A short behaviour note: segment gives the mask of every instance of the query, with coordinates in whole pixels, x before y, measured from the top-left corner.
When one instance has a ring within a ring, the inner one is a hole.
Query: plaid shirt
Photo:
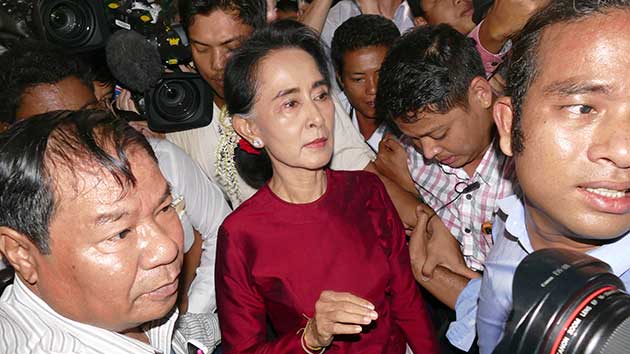
[[[496,140],[485,153],[479,165],[471,178],[462,168],[455,169],[438,163],[434,160],[427,160],[416,150],[412,144],[405,142],[408,155],[408,167],[420,195],[424,202],[435,211],[459,243],[467,266],[475,270],[483,270],[483,264],[492,246],[492,239],[491,232],[484,232],[483,224],[490,225],[498,208],[497,201],[513,193],[514,169],[512,159],[502,154]],[[468,193],[461,194],[462,190],[475,182],[479,182],[479,188]]]

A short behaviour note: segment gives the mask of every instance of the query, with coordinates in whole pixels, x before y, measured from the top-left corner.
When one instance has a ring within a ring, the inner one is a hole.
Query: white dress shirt
[[[330,9],[324,24],[321,34],[322,41],[330,48],[334,34],[334,33],[339,26],[348,19],[362,14],[360,7],[355,0],[342,0]],[[408,30],[414,27],[413,18],[409,6],[406,1],[402,1],[398,7],[394,15],[393,21],[401,33],[403,34]]]
[[[186,354],[185,348],[187,344],[180,335],[174,334],[178,314],[176,308],[163,319],[150,322],[142,327],[149,340],[150,345],[124,335],[104,329],[70,320],[57,313],[31,291],[26,286],[17,276],[13,284],[7,287],[0,299],[0,353],[23,354],[142,354],[169,354],[173,351],[178,354]],[[72,294],[68,294],[68,300],[71,301]],[[203,354],[210,353],[202,349]]]
[[[194,240],[193,228],[200,233],[203,241],[200,264],[196,271],[196,275],[188,292],[188,312],[197,313],[211,313],[216,311],[216,302],[214,284],[214,270],[218,229],[224,219],[231,211],[220,189],[204,175],[199,166],[182,150],[174,144],[166,140],[160,139],[148,139],[158,159],[159,168],[171,186],[174,200],[180,196],[184,197],[186,207],[185,212],[180,218],[185,234],[185,251],[189,250]]]

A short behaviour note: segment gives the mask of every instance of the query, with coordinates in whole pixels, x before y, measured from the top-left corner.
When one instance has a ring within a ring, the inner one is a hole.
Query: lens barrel
[[[513,310],[505,330],[503,338],[495,350],[495,354],[623,354],[630,353],[630,297],[625,291],[624,285],[619,278],[613,275],[609,266],[600,260],[579,252],[555,249],[544,249],[528,255],[518,266],[513,285]]]

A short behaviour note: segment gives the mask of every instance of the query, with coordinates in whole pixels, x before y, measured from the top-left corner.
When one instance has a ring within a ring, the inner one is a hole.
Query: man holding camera
[[[500,136],[500,147],[505,154],[513,157],[522,195],[510,197],[499,202],[504,216],[496,220],[493,235],[495,245],[485,263],[485,271],[481,282],[471,281],[458,301],[478,300],[477,325],[480,353],[490,354],[500,340],[512,306],[512,282],[517,265],[528,253],[545,248],[560,248],[587,253],[610,264],[613,271],[626,285],[630,286],[630,259],[627,255],[630,239],[630,100],[627,87],[630,80],[630,66],[627,57],[630,46],[630,39],[626,34],[630,19],[630,2],[626,0],[558,0],[552,2],[529,22],[515,42],[508,80],[508,97],[500,98],[493,111]],[[473,303],[471,314],[476,310]]]

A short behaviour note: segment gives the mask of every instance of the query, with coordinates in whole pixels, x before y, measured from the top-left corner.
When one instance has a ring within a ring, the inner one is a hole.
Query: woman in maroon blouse
[[[327,168],[333,149],[334,105],[329,93],[330,87],[327,59],[316,35],[306,28],[280,30],[272,26],[255,34],[233,54],[227,65],[225,77],[225,99],[235,130],[252,145],[241,143],[237,158],[239,170],[249,176],[249,181],[266,181],[259,191],[231,214],[220,229],[216,270],[216,288],[224,353],[311,353],[327,351],[338,353],[404,353],[407,342],[416,354],[437,352],[436,341],[420,295],[412,275],[403,226],[380,180],[368,172],[333,171]],[[268,318],[276,333],[275,339],[268,339],[266,323]]]

